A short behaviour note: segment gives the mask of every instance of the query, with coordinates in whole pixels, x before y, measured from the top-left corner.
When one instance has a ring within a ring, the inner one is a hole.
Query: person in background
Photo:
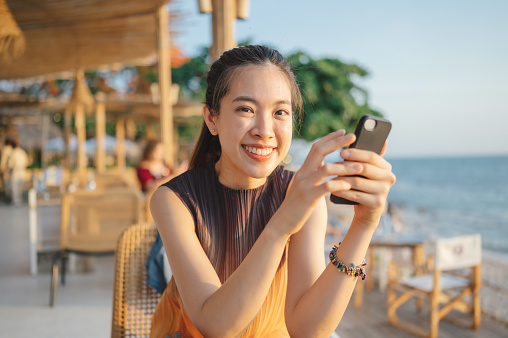
[[[137,175],[143,192],[146,193],[166,182],[170,179],[186,170],[187,163],[183,163],[173,171],[164,161],[164,151],[163,142],[156,140],[149,140],[146,145],[143,154],[142,159],[137,167]]]
[[[26,168],[28,165],[28,156],[24,149],[19,146],[19,141],[15,140],[13,143],[13,148],[11,153],[7,160],[6,166],[7,168],[9,184],[10,189],[8,191],[14,205],[18,206],[22,204],[22,199],[23,185],[25,180]]]
[[[345,162],[324,164],[324,157],[354,143],[355,136],[342,130],[331,133],[314,143],[304,163],[296,173],[284,169],[280,164],[288,152],[292,138],[293,124],[300,114],[301,100],[299,89],[290,66],[279,52],[264,46],[243,46],[228,50],[212,64],[208,74],[203,127],[187,171],[158,188],[151,197],[150,208],[164,245],[172,272],[172,278],[166,287],[152,318],[151,338],[179,334],[187,337],[331,337],[341,320],[358,279],[366,277],[363,261],[373,234],[383,212],[388,192],[395,180],[390,164],[379,155],[361,149],[344,149],[340,153]],[[330,264],[326,265],[323,254],[327,222],[326,198],[330,193],[360,203],[355,207],[355,215],[343,241],[330,251]]]
[[[1,150],[0,157],[0,178],[2,185],[5,200],[7,200],[10,192],[10,182],[9,173],[7,170],[7,161],[11,154],[13,149],[14,142],[10,139],[6,139],[4,144]]]

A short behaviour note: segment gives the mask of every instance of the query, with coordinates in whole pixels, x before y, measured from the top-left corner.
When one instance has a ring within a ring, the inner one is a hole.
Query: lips
[[[254,147],[243,145],[243,148],[248,152],[255,155],[262,156],[266,156],[271,155],[274,149],[275,148],[264,148]]]

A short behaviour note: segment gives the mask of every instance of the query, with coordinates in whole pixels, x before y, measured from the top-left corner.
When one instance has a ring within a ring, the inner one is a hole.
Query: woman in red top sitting
[[[184,165],[178,168],[177,172],[174,172],[164,161],[164,153],[163,142],[156,140],[149,140],[144,150],[142,159],[137,168],[137,175],[143,192],[146,193],[166,182],[170,179],[184,171],[185,171]]]

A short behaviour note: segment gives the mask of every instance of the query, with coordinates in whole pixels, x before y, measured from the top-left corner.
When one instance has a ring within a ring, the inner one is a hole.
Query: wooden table
[[[378,248],[387,248],[391,249],[398,248],[409,248],[412,252],[412,258],[415,276],[416,275],[420,274],[425,263],[425,247],[427,243],[427,237],[425,234],[417,233],[403,233],[399,234],[393,234],[382,236],[374,236],[369,246],[367,263],[370,271],[372,271],[374,260],[374,251]],[[363,300],[363,295],[364,283],[360,280],[356,287],[355,294],[355,307],[361,307]],[[366,286],[368,290],[371,290],[373,286],[373,278],[368,274],[366,281]]]

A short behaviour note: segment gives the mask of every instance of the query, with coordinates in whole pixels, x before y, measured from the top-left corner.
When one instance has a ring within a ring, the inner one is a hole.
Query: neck
[[[219,182],[223,185],[229,188],[234,189],[244,189],[244,190],[257,188],[263,185],[266,181],[267,177],[260,178],[248,177],[244,175],[238,173],[238,171],[231,169],[224,165],[223,161],[220,158],[215,165],[215,170],[218,176]]]

